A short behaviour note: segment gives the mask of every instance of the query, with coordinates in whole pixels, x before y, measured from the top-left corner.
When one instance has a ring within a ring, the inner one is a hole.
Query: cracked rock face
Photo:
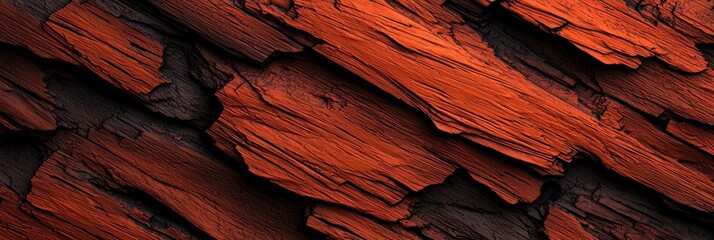
[[[553,1],[287,0],[182,0],[178,1],[96,0],[37,1],[0,0],[0,239],[606,239],[714,239],[714,137],[714,1],[557,0]]]

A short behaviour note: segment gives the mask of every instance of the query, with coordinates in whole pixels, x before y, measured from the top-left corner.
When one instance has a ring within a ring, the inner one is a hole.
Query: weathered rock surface
[[[714,1],[658,1],[611,0],[541,1],[298,0],[118,1],[95,0],[33,1],[0,0],[0,237],[4,239],[611,239],[713,239],[714,206]]]

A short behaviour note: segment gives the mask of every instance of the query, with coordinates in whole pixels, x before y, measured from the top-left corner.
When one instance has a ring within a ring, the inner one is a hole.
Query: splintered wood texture
[[[714,126],[714,1],[665,0],[443,1],[407,0],[206,0],[152,1],[118,0],[0,1],[0,234],[3,239],[597,239],[714,239]]]

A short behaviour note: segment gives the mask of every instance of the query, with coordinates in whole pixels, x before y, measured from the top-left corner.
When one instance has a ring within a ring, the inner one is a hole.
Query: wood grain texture
[[[592,239],[713,239],[714,209],[714,47],[714,1],[559,0],[551,1],[441,0],[243,0],[173,1],[97,0],[30,1],[0,0],[0,147],[0,239]]]

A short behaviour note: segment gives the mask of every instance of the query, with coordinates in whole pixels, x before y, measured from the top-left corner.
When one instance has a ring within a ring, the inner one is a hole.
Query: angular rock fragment
[[[287,238],[300,239],[301,233],[296,232],[301,212],[296,203],[287,201],[270,201],[278,195],[262,192],[259,188],[249,185],[246,179],[220,162],[201,142],[201,137],[194,131],[183,126],[164,122],[157,118],[110,99],[102,99],[101,95],[73,82],[54,82],[49,88],[57,95],[56,99],[64,108],[60,117],[72,131],[58,132],[49,143],[68,159],[82,159],[95,168],[86,172],[108,173],[112,180],[121,187],[138,189],[159,201],[210,236],[217,238],[238,238],[242,236],[280,236]],[[93,99],[101,101],[85,102],[80,99]],[[84,118],[90,112],[94,118]],[[279,224],[272,221],[286,221]]]
[[[301,212],[299,205],[292,201],[273,201],[268,199],[281,198],[280,194],[268,193],[250,184],[249,180],[224,164],[202,142],[203,138],[191,128],[169,122],[162,122],[161,118],[110,98],[116,95],[104,88],[89,87],[80,83],[94,79],[79,81],[68,74],[61,78],[38,79],[42,87],[29,96],[47,95],[53,108],[51,112],[61,130],[55,130],[46,142],[52,154],[37,172],[28,175],[27,199],[6,198],[8,206],[21,209],[8,212],[17,219],[32,218],[61,236],[84,238],[181,238],[237,238],[243,236],[280,236],[284,238],[301,239],[305,236],[298,232]],[[23,69],[41,69],[34,62],[20,58],[25,63],[9,67],[19,66]],[[8,175],[22,170],[10,167]],[[161,207],[142,201],[159,202]],[[17,72],[18,69],[9,68],[6,72]],[[5,163],[12,164],[11,159],[2,159]],[[33,226],[21,225],[25,229]]]
[[[571,1],[562,0],[554,1],[545,1],[527,0],[503,4],[506,8],[530,22],[567,39],[577,47],[606,64],[622,64],[632,68],[637,68],[641,63],[640,57],[656,57],[673,67],[688,72],[699,72],[706,69],[707,63],[695,46],[695,42],[666,25],[660,25],[651,23],[627,6],[624,1],[583,0]]]
[[[114,84],[133,93],[142,94],[147,94],[159,85],[168,83],[159,71],[162,63],[163,48],[162,44],[142,34],[138,31],[126,25],[106,12],[91,3],[82,3],[78,1],[74,1],[68,5],[52,14],[46,24],[48,30],[68,46],[68,53],[73,55],[81,63],[102,77],[110,81]]]
[[[681,212],[671,211],[662,200],[662,196],[651,191],[639,189],[635,183],[613,175],[606,170],[591,163],[575,162],[568,169],[564,177],[547,184],[538,200],[531,204],[517,206],[507,205],[484,189],[473,185],[460,174],[454,175],[441,184],[429,188],[412,197],[414,204],[410,209],[410,217],[396,221],[384,221],[360,215],[352,211],[331,206],[319,205],[312,211],[308,221],[309,226],[337,238],[356,238],[371,239],[377,236],[389,236],[396,239],[601,239],[710,239],[713,233],[706,223],[684,217]]]
[[[714,15],[710,13],[714,7],[714,2],[710,1],[694,1],[674,0],[668,1],[646,0],[642,1],[626,0],[625,2],[632,6],[646,19],[655,24],[660,23],[664,24],[684,34],[697,43],[713,43],[714,39],[714,23],[713,25]]]
[[[4,0],[0,2],[0,20],[3,22],[0,25],[0,41],[10,44],[25,47],[41,57],[46,58],[55,58],[66,62],[77,63],[72,57],[61,48],[61,43],[56,41],[48,32],[44,31],[43,26],[46,19],[53,13],[68,4],[72,0],[49,1],[45,0],[33,1],[9,0]]]
[[[547,218],[545,222],[545,228],[546,232],[550,239],[555,240],[561,240],[577,238],[578,239],[585,239],[592,240],[597,239],[582,228],[581,223],[574,217],[565,211],[557,207],[551,207]]]
[[[148,209],[139,201],[132,201],[115,194],[108,193],[106,189],[114,187],[104,179],[96,175],[98,169],[92,169],[86,165],[93,163],[79,162],[62,153],[53,153],[33,177],[33,188],[26,200],[32,207],[32,214],[46,225],[70,238],[116,238],[120,239],[139,238],[153,238],[194,239],[201,237],[191,233],[175,223]]]
[[[46,90],[46,85],[44,81],[51,73],[46,71],[33,63],[27,58],[22,56],[17,53],[5,49],[0,51],[0,63],[4,66],[0,71],[0,102],[0,115],[4,120],[0,126],[13,131],[30,130],[42,130],[46,131],[53,130],[58,126],[55,117],[52,112],[54,108],[50,94]]]
[[[194,0],[182,0],[173,2],[159,1],[150,1],[153,5],[172,16],[178,21],[225,49],[233,53],[244,55],[256,61],[264,61],[276,52],[298,52],[303,48],[296,42],[266,23],[262,22],[241,9],[239,4],[235,1],[223,0],[198,1]],[[188,8],[184,6],[192,6]]]
[[[714,70],[708,69],[698,74],[685,74],[674,71],[653,62],[646,62],[636,71],[614,70],[600,70],[596,71],[597,82],[605,93],[622,100],[635,107],[653,116],[659,116],[669,112],[681,117],[714,126]]]
[[[466,168],[473,178],[487,185],[509,202],[529,202],[537,197],[541,182],[529,172],[504,163],[510,159],[480,149],[457,137],[439,137],[429,130],[431,126],[418,115],[392,104],[384,104],[388,99],[372,92],[367,88],[353,83],[354,77],[340,72],[327,70],[318,62],[306,57],[296,57],[275,62],[264,71],[240,65],[236,73],[240,75],[219,92],[219,99],[224,108],[222,115],[209,131],[223,151],[239,153],[252,172],[300,194],[352,207],[385,219],[393,220],[402,217],[405,209],[385,211],[385,207],[401,202],[406,194],[443,181],[458,166]]]
[[[50,238],[60,239],[64,238],[63,234],[54,230],[50,227],[46,226],[29,212],[25,210],[24,204],[27,195],[32,187],[31,180],[35,173],[43,162],[45,157],[43,150],[37,143],[25,137],[18,135],[5,135],[0,138],[0,233],[4,238],[15,239],[27,239]]]
[[[266,11],[295,28],[301,29],[326,42],[315,47],[317,51],[368,81],[427,114],[440,130],[454,134],[460,134],[476,142],[538,167],[545,172],[557,174],[562,172],[559,162],[567,162],[578,152],[585,152],[598,157],[608,168],[666,194],[677,201],[707,212],[714,211],[714,184],[702,174],[688,169],[671,158],[653,151],[625,134],[606,127],[592,116],[566,104],[557,97],[527,80],[521,75],[498,60],[482,41],[470,34],[470,45],[462,45],[447,34],[448,30],[442,26],[429,25],[419,19],[414,19],[385,1],[341,1],[337,3],[302,1],[294,1],[299,17],[293,18],[277,11]],[[698,51],[694,60],[704,62],[691,70],[702,71],[706,64]],[[676,187],[664,182],[689,182]],[[451,15],[450,23],[460,21]],[[334,19],[346,19],[343,23]],[[638,171],[629,171],[635,167]]]
[[[695,124],[692,124],[684,122],[679,122],[675,120],[671,120],[667,125],[666,131],[688,143],[709,154],[714,156],[714,129],[709,128]]]

